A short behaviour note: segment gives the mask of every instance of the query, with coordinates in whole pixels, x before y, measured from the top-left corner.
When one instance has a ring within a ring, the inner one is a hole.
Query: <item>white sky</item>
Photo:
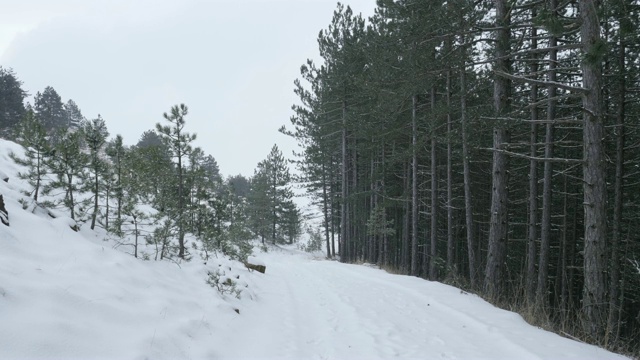
[[[143,132],[164,121],[162,114],[176,104],[184,103],[191,109],[187,119],[187,131],[199,134],[195,144],[215,157],[223,175],[251,175],[258,162],[265,158],[275,142],[289,158],[296,142],[276,131],[280,126],[289,124],[291,105],[297,101],[292,82],[299,77],[299,67],[309,58],[317,58],[317,34],[329,25],[337,2],[329,0],[211,0],[56,0],[0,0],[0,65],[14,69],[26,90],[32,95],[48,86],[54,87],[64,101],[73,98],[88,119],[103,115],[112,136],[122,134],[127,144],[135,144]],[[346,0],[356,14],[372,15],[376,0]]]

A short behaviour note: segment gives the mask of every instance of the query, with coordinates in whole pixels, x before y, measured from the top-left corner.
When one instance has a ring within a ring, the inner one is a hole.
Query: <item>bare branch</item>
[[[505,77],[514,81],[530,83],[545,86],[554,86],[558,88],[570,91],[578,92],[583,93],[587,93],[589,89],[567,85],[563,83],[538,80],[531,79],[525,77],[517,76],[500,71],[494,69],[494,73],[499,76]]]
[[[542,162],[550,162],[573,163],[583,163],[583,160],[574,159],[560,158],[552,158],[534,157],[527,155],[513,152],[505,150],[490,148],[482,148],[485,150],[496,152],[503,153],[510,156],[515,157]]]

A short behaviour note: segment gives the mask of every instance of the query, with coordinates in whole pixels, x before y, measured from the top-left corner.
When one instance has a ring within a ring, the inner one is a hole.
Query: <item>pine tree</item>
[[[226,181],[227,185],[234,196],[238,198],[246,198],[249,193],[250,189],[250,181],[242,175],[238,173],[238,175],[228,177]]]
[[[8,135],[7,130],[18,124],[24,118],[26,111],[23,101],[27,94],[22,88],[22,82],[17,77],[12,69],[0,66],[0,134],[4,133]]]
[[[222,179],[217,161],[215,159],[212,155],[206,155],[203,160],[202,166],[204,171],[205,176],[211,184],[217,184],[218,186],[222,184]]]
[[[302,231],[302,224],[303,220],[301,212],[296,205],[292,200],[286,200],[282,205],[282,223],[281,227],[283,234],[284,239],[286,239],[289,244],[293,244],[300,235]]]
[[[129,174],[126,178],[131,184],[127,185],[136,189],[140,196],[147,200],[157,209],[163,212],[170,207],[175,181],[175,168],[171,160],[171,154],[168,145],[164,144],[158,134],[153,131],[145,131],[137,145],[132,148],[127,158]]]
[[[122,136],[118,134],[115,139],[109,142],[105,151],[111,160],[114,178],[112,184],[111,189],[114,195],[116,202],[116,221],[113,229],[116,234],[121,234],[122,218],[122,211],[125,195],[123,186],[126,170],[126,159],[127,153],[123,144],[123,140]],[[107,222],[108,220],[108,213],[107,215]]]
[[[33,197],[33,201],[38,201],[44,178],[48,171],[46,164],[46,160],[51,153],[51,148],[47,138],[45,129],[35,116],[33,110],[28,110],[22,121],[18,124],[16,134],[19,142],[25,149],[25,158],[21,158],[12,153],[10,157],[19,165],[27,167],[27,171],[18,173],[18,177],[28,181],[29,185],[33,187],[33,191],[27,194]]]
[[[89,156],[82,151],[84,136],[82,131],[76,131],[68,129],[57,129],[57,138],[61,140],[54,145],[51,158],[47,163],[56,178],[44,187],[44,193],[56,189],[60,189],[65,192],[63,203],[66,208],[70,211],[70,217],[78,221],[76,212],[79,202],[76,195],[80,190],[79,182],[86,178],[85,170],[90,161]]]
[[[291,242],[299,235],[300,219],[300,214],[292,200],[293,194],[291,187],[291,176],[285,160],[280,150],[274,145],[267,158],[259,163],[251,182],[251,189],[248,197],[250,226],[255,235],[261,237],[263,244],[267,238],[274,244],[287,241]]]
[[[183,259],[185,258],[185,246],[184,242],[186,227],[186,192],[184,174],[185,161],[192,150],[191,142],[196,139],[196,134],[190,134],[184,131],[185,122],[185,118],[188,113],[187,105],[181,104],[172,107],[170,113],[164,113],[164,118],[171,124],[163,126],[160,123],[156,124],[156,130],[168,147],[172,156],[176,160],[177,182],[177,203],[175,206],[178,231],[179,252],[178,256]]]
[[[96,221],[99,208],[100,180],[104,176],[108,169],[105,161],[102,156],[105,144],[109,134],[104,121],[99,114],[98,117],[86,123],[83,129],[83,133],[86,145],[89,151],[89,167],[91,174],[91,181],[87,181],[86,185],[86,189],[92,193],[93,199],[93,210],[91,218],[91,231],[95,228]]]
[[[142,205],[155,202],[155,192],[150,190],[148,179],[153,178],[158,181],[157,176],[151,172],[166,172],[157,169],[168,165],[168,169],[171,170],[170,164],[162,163],[167,157],[148,157],[150,148],[125,148],[122,143],[122,139],[119,134],[107,147],[107,153],[111,160],[114,175],[113,190],[113,195],[116,201],[116,217],[115,224],[109,229],[121,238],[128,234],[134,236],[134,257],[138,257],[139,238],[142,234],[141,224],[154,217],[144,211]]]
[[[583,87],[589,91],[583,93],[584,123],[583,138],[584,150],[583,183],[585,217],[584,226],[584,281],[583,300],[584,328],[586,333],[596,339],[603,337],[606,324],[606,283],[605,279],[607,230],[606,225],[606,166],[603,141],[604,137],[604,122],[602,92],[602,59],[604,55],[604,44],[600,36],[600,24],[598,18],[598,1],[590,0],[580,0],[579,5],[581,24],[580,28],[583,53],[585,57],[582,63]]]
[[[83,116],[81,111],[77,104],[73,100],[69,99],[63,106],[65,117],[66,118],[65,123],[70,127],[78,129],[84,126],[84,122],[88,120]]]
[[[69,126],[68,119],[60,96],[51,86],[47,86],[42,93],[37,92],[34,99],[34,109],[36,116],[38,119],[49,133],[53,133],[57,129],[64,129]]]
[[[247,209],[249,220],[249,226],[254,235],[261,239],[262,244],[264,244],[269,232],[269,221],[271,213],[270,208],[271,201],[268,193],[269,183],[266,171],[265,172],[262,161],[259,165],[250,181],[250,189],[247,197],[248,205]]]
[[[162,142],[162,138],[156,131],[152,130],[146,130],[141,136],[136,146],[140,148],[146,148],[150,147],[157,146],[161,147],[166,145]]]

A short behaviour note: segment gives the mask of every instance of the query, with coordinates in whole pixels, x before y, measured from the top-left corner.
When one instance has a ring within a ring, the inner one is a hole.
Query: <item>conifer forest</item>
[[[217,250],[243,262],[252,251],[252,239],[258,244],[294,244],[306,227],[327,258],[347,263],[372,263],[389,272],[442,282],[480,296],[495,305],[516,312],[532,325],[625,354],[640,355],[640,0],[431,0],[377,0],[374,14],[366,18],[340,2],[317,38],[319,56],[306,60],[292,86],[297,100],[279,132],[295,139],[299,147],[291,160],[275,144],[251,176],[222,176],[215,158],[195,145],[197,134],[189,132],[189,108],[183,104],[167,107],[155,127],[143,133],[136,144],[126,146],[121,135],[110,136],[105,118],[86,119],[73,99],[64,101],[52,86],[32,95],[33,104],[13,69],[0,67],[0,136],[23,145],[25,157],[12,156],[14,162],[29,170],[19,175],[32,189],[22,201],[24,209],[56,209],[84,227],[103,227],[125,251],[147,260],[188,261],[199,253],[208,259]],[[314,214],[304,213],[295,202],[295,183],[313,204]]]
[[[214,252],[219,251],[237,260],[246,260],[252,248],[248,241],[258,238],[262,244],[292,244],[302,233],[303,214],[293,200],[292,181],[287,162],[278,146],[274,145],[266,158],[258,163],[254,175],[248,178],[240,174],[223,178],[216,159],[194,144],[198,134],[188,132],[189,108],[184,104],[176,105],[160,116],[155,128],[143,132],[135,145],[125,145],[121,134],[111,137],[106,122],[100,115],[88,120],[73,100],[64,101],[53,87],[47,86],[43,92],[36,92],[32,103],[26,101],[26,92],[20,88],[22,84],[13,70],[0,67],[0,137],[15,141],[24,147],[25,155],[7,154],[16,164],[27,168],[17,176],[29,184],[31,190],[25,192],[22,207],[33,210],[42,208],[67,213],[76,231],[85,224],[91,229],[104,228],[123,250],[146,260],[190,261],[198,254],[204,254],[205,262]],[[140,249],[145,246],[155,250],[141,254]]]
[[[304,63],[295,90],[300,99],[290,123],[279,130],[296,138],[303,149],[297,161],[311,196],[320,209],[327,257],[339,255],[342,262],[370,262],[394,272],[446,282],[477,293],[496,304],[520,312],[529,322],[615,349],[638,349],[640,336],[640,260],[638,179],[639,150],[640,2],[632,0],[584,0],[402,1],[378,0],[375,15],[366,19],[339,3],[329,26],[318,34],[320,60]]]

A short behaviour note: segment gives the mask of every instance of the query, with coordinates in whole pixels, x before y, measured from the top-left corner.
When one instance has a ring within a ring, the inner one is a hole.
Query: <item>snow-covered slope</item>
[[[88,230],[86,225],[78,234],[69,227],[72,221],[61,212],[56,212],[60,217],[53,219],[45,211],[38,209],[33,213],[23,210],[18,200],[23,197],[18,190],[29,188],[16,177],[18,169],[7,156],[12,151],[21,152],[20,146],[0,139],[0,169],[10,177],[9,183],[0,182],[0,192],[4,197],[10,220],[10,228],[0,224],[0,359],[206,359],[218,357],[214,341],[223,328],[221,324],[238,316],[234,309],[242,307],[241,302],[233,297],[222,298],[212,287],[206,284],[207,272],[223,268],[228,275],[240,275],[239,284],[251,284],[251,276],[241,264],[220,257],[210,260],[206,266],[200,260],[178,265],[170,262],[142,261],[113,248],[113,242],[104,242],[105,232]],[[247,288],[243,297],[250,301],[253,289]]]
[[[43,211],[25,212],[17,201],[23,196],[17,191],[27,186],[16,178],[17,169],[7,157],[9,151],[21,151],[17,145],[0,140],[0,170],[10,176],[9,183],[0,182],[0,194],[4,195],[11,222],[11,227],[0,226],[0,359],[349,359],[617,359],[622,357],[593,346],[582,344],[527,325],[518,315],[495,308],[481,299],[452,287],[411,277],[392,275],[370,267],[326,261],[290,248],[273,248],[270,252],[256,255],[267,267],[266,274],[251,272],[235,263],[221,257],[204,264],[198,260],[181,264],[140,260],[112,248],[112,243],[103,241],[104,234],[83,229],[78,234],[69,228],[69,219],[52,219]],[[247,286],[240,300],[223,296],[206,284],[207,272],[217,269],[239,276],[238,283]]]

